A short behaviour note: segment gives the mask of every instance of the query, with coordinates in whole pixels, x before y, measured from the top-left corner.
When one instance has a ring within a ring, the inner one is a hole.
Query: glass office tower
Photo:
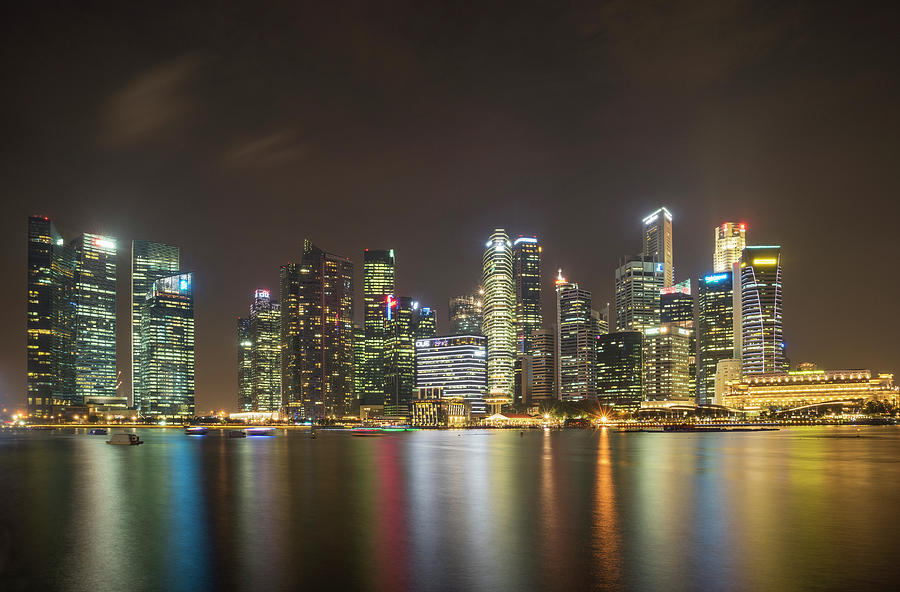
[[[237,318],[238,355],[238,406],[241,411],[252,411],[252,353],[253,345],[251,331],[250,318]]]
[[[279,303],[271,300],[269,290],[255,290],[253,301],[250,308],[251,364],[251,411],[272,412],[280,411],[282,403],[281,390],[281,312]]]
[[[488,396],[494,397],[514,399],[514,368],[516,348],[515,307],[515,284],[513,275],[512,244],[504,229],[496,229],[487,242],[483,253],[482,280],[484,292],[483,307],[483,331],[487,339],[488,379]]]
[[[663,281],[662,287],[673,286],[674,278],[672,215],[664,206],[643,219],[643,255],[647,258],[654,259],[662,265]]]
[[[698,404],[712,404],[715,392],[715,378],[718,362],[723,359],[732,359],[735,355],[733,293],[732,274],[731,270],[706,275],[699,279],[698,307],[698,379],[696,400]]]
[[[542,249],[536,237],[519,236],[513,243],[513,270],[515,282],[516,299],[515,318],[517,341],[517,354],[529,354],[531,350],[531,336],[534,331],[541,328],[542,324],[541,293],[541,259]]]
[[[416,340],[415,365],[415,380],[416,388],[440,388],[443,398],[460,397],[471,403],[473,413],[483,413],[485,409],[484,401],[487,371],[486,358],[486,339],[482,336],[471,335],[467,336],[450,336]]]
[[[483,335],[483,315],[482,310],[483,288],[474,293],[462,295],[450,298],[448,307],[449,315],[450,335]]]
[[[690,399],[689,362],[689,347],[691,331],[680,326],[676,323],[667,323],[659,326],[645,329],[643,347],[643,381],[644,399],[648,401],[664,401],[675,400],[686,401]]]
[[[596,397],[596,391],[594,371],[596,332],[596,323],[592,317],[591,300],[591,293],[579,287],[577,283],[569,282],[561,276],[561,271],[556,281],[557,303],[557,381],[560,399],[568,401],[581,400]]]
[[[385,300],[385,329],[384,348],[385,372],[384,415],[391,417],[409,417],[415,383],[416,355],[415,338],[416,312],[411,298],[388,295]]]
[[[697,341],[694,318],[694,299],[692,293],[690,280],[685,280],[670,287],[662,289],[660,293],[660,320],[662,325],[673,324],[690,331],[689,340],[688,361],[689,398],[696,399],[697,363]]]
[[[193,417],[195,408],[195,383],[194,379],[195,357],[193,280],[192,273],[184,273],[155,280],[145,296],[140,312],[140,339],[141,349],[138,359],[141,380],[136,403],[141,414],[146,417],[173,419],[189,419]]]
[[[602,405],[619,407],[627,409],[637,409],[643,397],[643,333],[636,331],[627,331],[597,336],[596,349],[596,379],[598,400]]]
[[[366,249],[364,253],[363,271],[364,319],[365,342],[362,366],[357,373],[361,380],[363,396],[362,403],[368,405],[382,405],[385,390],[384,379],[385,300],[388,295],[394,293],[395,285],[395,257],[393,249],[383,250],[374,250]]]
[[[301,368],[302,346],[302,325],[300,311],[300,268],[295,262],[281,266],[280,275],[281,354],[281,404],[286,413],[292,417],[298,418],[302,416],[301,407],[302,377]]]
[[[743,374],[783,372],[788,372],[788,363],[785,354],[785,343],[783,337],[783,305],[782,286],[783,278],[780,246],[749,246],[744,249],[740,265],[741,277],[741,354]]]
[[[117,247],[114,238],[86,233],[72,243],[75,254],[75,391],[74,403],[99,405],[114,404],[121,399],[117,394],[116,337],[116,265]]]
[[[715,228],[715,239],[713,261],[713,267],[714,273],[731,272],[733,264],[740,262],[743,250],[746,245],[746,225],[742,223],[726,222]]]
[[[657,326],[660,321],[659,299],[660,291],[665,285],[664,265],[654,257],[639,255],[622,259],[615,273],[616,330],[620,332],[633,330],[642,331],[649,327]]]
[[[132,365],[132,405],[138,406],[138,395],[141,391],[141,365],[139,359],[142,350],[140,341],[141,327],[141,315],[145,299],[157,279],[174,275],[180,270],[180,253],[178,247],[150,241],[134,240],[132,244],[132,254],[131,267],[132,271],[131,294],[132,309],[131,313]]]

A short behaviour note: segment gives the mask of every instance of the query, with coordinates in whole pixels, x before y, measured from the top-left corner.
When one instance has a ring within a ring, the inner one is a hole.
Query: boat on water
[[[377,428],[355,428],[351,430],[351,436],[364,437],[380,436],[384,435],[384,430]]]
[[[89,430],[88,434],[91,435],[107,435],[108,433],[108,429],[104,428],[94,428]]]
[[[139,445],[144,443],[136,434],[121,433],[119,434],[113,434],[106,444],[115,445]]]
[[[395,426],[387,426],[380,428],[384,432],[401,432],[418,431],[418,429],[410,426],[400,425]]]
[[[251,428],[246,428],[244,432],[246,436],[275,436],[275,427],[253,427]]]
[[[227,433],[227,437],[230,438],[246,438],[247,434],[244,431],[240,430],[229,430]]]
[[[206,435],[208,432],[208,428],[204,426],[189,426],[185,428],[185,435]]]

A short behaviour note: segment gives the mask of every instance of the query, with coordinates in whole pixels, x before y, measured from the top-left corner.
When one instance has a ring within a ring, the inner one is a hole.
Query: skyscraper
[[[62,406],[70,404],[75,394],[74,368],[75,320],[74,288],[75,258],[74,251],[66,245],[50,220],[44,216],[30,216],[28,223],[28,287],[26,343],[27,377],[27,405],[29,413],[36,416],[50,416]]]
[[[353,351],[352,347],[353,303],[353,264],[351,259],[324,251],[305,239],[300,267],[301,281],[300,308],[302,339],[302,381],[303,415],[308,418],[342,417],[351,413],[353,406]]]
[[[75,403],[99,406],[118,404],[123,398],[117,396],[116,333],[116,243],[114,239],[96,234],[86,233],[72,243],[75,254]]]
[[[556,281],[557,303],[557,382],[561,400],[581,400],[596,397],[596,391],[594,371],[595,345],[596,338],[595,325],[591,312],[591,293],[579,287],[577,283],[569,282],[561,276],[561,270]]]
[[[698,364],[699,368],[696,399],[698,404],[713,404],[715,389],[715,378],[719,360],[735,358],[734,320],[732,271],[724,271],[719,273],[709,274],[699,279],[698,310]]]
[[[731,272],[733,264],[739,262],[746,244],[746,225],[742,223],[726,222],[715,228],[715,243],[713,259],[713,265],[714,273]]]
[[[238,406],[241,411],[252,411],[252,355],[253,345],[251,331],[250,318],[237,318],[238,367]]]
[[[740,265],[741,277],[741,329],[742,343],[741,348],[742,370],[744,374],[759,373],[787,372],[788,367],[783,336],[783,318],[782,283],[783,279],[780,246],[749,246],[744,249]]]
[[[663,279],[663,287],[668,287],[674,284],[674,270],[672,228],[672,215],[664,206],[657,210],[643,219],[643,255],[648,258],[655,258],[657,262],[662,263]]]
[[[282,405],[281,388],[282,369],[281,364],[281,312],[279,303],[271,300],[269,290],[255,290],[249,316],[251,341],[251,411],[272,412],[279,411]]]
[[[598,399],[602,405],[619,407],[627,409],[638,409],[643,396],[643,333],[636,331],[627,331],[597,336],[596,348],[596,384]]]
[[[429,307],[421,307],[414,301],[413,306],[415,313],[415,335],[416,339],[429,339],[437,336],[436,311]]]
[[[415,365],[415,382],[416,388],[440,389],[442,398],[451,398],[460,397],[471,403],[474,413],[483,413],[485,408],[484,401],[487,371],[485,337],[477,335],[437,337],[416,340]]]
[[[388,295],[385,301],[385,326],[384,343],[385,377],[384,412],[385,416],[408,417],[415,386],[416,351],[415,343],[416,315],[411,298]]]
[[[608,303],[600,309],[592,309],[591,314],[593,326],[593,331],[595,335],[600,335],[609,333],[609,305]]]
[[[660,318],[661,324],[673,324],[689,331],[688,365],[689,397],[692,399],[696,398],[697,349],[697,342],[694,319],[694,301],[692,293],[690,280],[685,280],[669,287],[660,290]]]
[[[295,263],[288,263],[280,268],[280,314],[281,324],[280,328],[281,364],[281,405],[287,415],[293,418],[302,418],[302,326],[300,310],[301,278],[299,266]]]
[[[532,334],[532,349],[531,356],[532,378],[531,403],[539,403],[543,401],[550,401],[556,398],[556,370],[555,361],[556,357],[555,336],[555,329],[537,329]]]
[[[383,344],[385,336],[385,300],[388,295],[394,293],[395,258],[393,249],[387,250],[368,250],[364,251],[364,313],[365,347],[363,365],[359,374],[362,382],[363,398],[362,403],[369,405],[382,405],[385,390],[384,379],[384,359]]]
[[[448,307],[449,315],[450,335],[483,335],[482,324],[483,320],[482,309],[483,289],[479,288],[475,293],[458,296],[450,298]]]
[[[363,372],[365,361],[365,327],[354,322],[353,327],[353,389],[355,402],[354,409],[363,402],[365,393],[364,388]]]
[[[648,327],[657,326],[660,318],[659,301],[660,289],[664,287],[664,265],[654,258],[639,255],[623,259],[615,273],[616,325],[617,331],[642,331]]]
[[[512,244],[504,229],[496,229],[486,244],[483,256],[483,330],[487,339],[488,395],[494,397],[513,399],[514,393],[514,368],[516,345],[515,310],[515,287],[512,264]]]
[[[674,323],[666,323],[659,326],[645,329],[644,334],[643,388],[645,400],[652,401],[685,400],[690,399],[689,362],[689,353],[690,331]]]
[[[531,334],[542,326],[541,293],[541,257],[542,249],[536,237],[519,236],[513,243],[513,271],[515,283],[515,294],[516,302],[515,315],[517,342],[517,354],[527,354],[531,352]]]
[[[142,415],[151,417],[189,419],[194,416],[195,398],[194,363],[195,359],[193,279],[191,272],[155,280],[146,294],[139,314],[140,322],[139,341],[141,348],[137,360],[140,366],[140,382],[136,403]]]
[[[178,247],[150,241],[134,240],[132,244],[132,277],[131,290],[132,312],[131,316],[132,358],[132,404],[138,406],[138,395],[141,391],[141,364],[139,358],[142,351],[140,338],[141,330],[141,314],[144,304],[145,298],[156,280],[176,274],[180,269],[180,255]]]

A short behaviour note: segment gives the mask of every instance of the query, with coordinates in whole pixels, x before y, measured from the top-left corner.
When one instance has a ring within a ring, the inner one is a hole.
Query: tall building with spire
[[[744,249],[740,265],[740,300],[741,354],[743,374],[787,372],[788,368],[783,333],[783,302],[782,287],[783,277],[780,246],[749,246]]]
[[[715,238],[713,261],[713,269],[715,273],[731,272],[734,264],[740,262],[743,250],[746,245],[746,225],[742,223],[726,222],[714,228]]]
[[[367,249],[364,253],[363,272],[364,314],[364,348],[362,366],[358,374],[362,383],[362,403],[368,405],[382,405],[385,389],[384,378],[385,300],[387,296],[395,292],[395,258],[393,249],[385,250],[373,250]]]
[[[662,265],[663,279],[663,287],[673,286],[674,279],[672,214],[664,206],[657,210],[643,219],[643,255],[648,258],[654,258]]]
[[[142,351],[141,342],[141,316],[147,294],[150,292],[156,280],[176,274],[180,269],[180,252],[178,247],[156,242],[143,240],[133,240],[132,245],[131,270],[132,270],[131,295],[132,312],[131,317],[132,383],[132,405],[139,405],[137,394],[141,392],[141,365],[139,357]]]
[[[487,339],[488,397],[514,399],[514,370],[516,349],[515,302],[515,283],[513,273],[512,243],[504,229],[496,229],[486,243],[483,258],[483,266],[482,283],[484,291],[483,308],[483,331]]]

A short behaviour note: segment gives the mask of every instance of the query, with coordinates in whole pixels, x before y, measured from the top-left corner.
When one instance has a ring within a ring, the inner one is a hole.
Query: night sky
[[[125,2],[79,10],[19,2],[0,19],[2,38],[0,276],[0,393],[8,405],[24,407],[27,215],[48,214],[67,239],[87,230],[112,235],[120,241],[120,370],[129,375],[129,241],[138,238],[180,245],[184,270],[195,271],[197,342],[197,411],[236,405],[235,317],[246,313],[254,288],[277,289],[278,267],[298,258],[303,237],[356,262],[356,317],[362,318],[361,268],[363,248],[395,248],[398,292],[439,309],[441,331],[447,329],[447,299],[480,283],[482,245],[495,227],[539,236],[544,246],[545,323],[555,316],[551,287],[556,268],[594,293],[596,304],[612,301],[616,259],[640,250],[641,217],[664,204],[673,212],[676,281],[712,268],[713,226],[726,220],[747,222],[750,244],[782,244],[785,275],[785,337],[791,362],[815,361],[824,367],[900,371],[897,316],[900,171],[900,90],[896,10],[873,4],[717,1],[687,9],[687,3],[472,3],[200,3],[165,8],[155,3]]]

